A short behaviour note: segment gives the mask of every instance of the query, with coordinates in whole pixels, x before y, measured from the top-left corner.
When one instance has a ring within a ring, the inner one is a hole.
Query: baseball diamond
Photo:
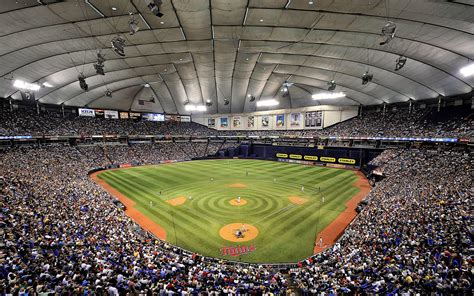
[[[296,262],[309,256],[313,253],[318,236],[328,225],[347,210],[346,203],[360,192],[358,184],[359,177],[354,171],[258,160],[206,160],[105,171],[98,175],[99,180],[105,181],[106,187],[111,187],[135,203],[135,208],[154,223],[164,228],[167,241],[183,248],[209,256],[222,257],[220,249],[232,242],[247,241],[256,246],[257,250],[240,257],[241,261],[262,263],[271,262]],[[227,236],[220,234],[220,229],[232,222],[244,228],[229,229]],[[246,232],[245,224],[256,228],[258,234]],[[323,240],[324,244],[332,243],[327,236],[328,242]],[[249,240],[248,234],[256,236]],[[351,221],[346,218],[346,225]]]

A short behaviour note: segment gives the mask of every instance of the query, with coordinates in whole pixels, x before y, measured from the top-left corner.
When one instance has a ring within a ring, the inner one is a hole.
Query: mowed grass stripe
[[[167,230],[168,241],[208,256],[220,256],[219,247],[236,244],[224,240],[218,234],[220,227],[235,222],[253,223],[260,231],[259,236],[247,244],[256,244],[258,252],[244,256],[242,260],[253,262],[293,262],[303,259],[311,254],[317,232],[327,225],[345,208],[345,203],[359,190],[351,185],[358,179],[354,172],[348,171],[267,161],[245,160],[205,160],[109,171],[99,175],[102,179],[137,203],[137,208]],[[287,198],[292,195],[308,198],[308,202],[302,205],[293,205]],[[171,206],[165,201],[182,195],[188,199],[180,206]],[[247,200],[247,204],[241,207],[231,206],[229,200],[238,196]],[[247,188],[228,188],[233,183],[245,183]],[[321,195],[325,195],[325,203],[321,204]],[[150,199],[154,202],[153,207],[149,205]],[[301,191],[301,185],[305,186],[305,192]],[[317,187],[321,187],[322,193],[318,192]]]

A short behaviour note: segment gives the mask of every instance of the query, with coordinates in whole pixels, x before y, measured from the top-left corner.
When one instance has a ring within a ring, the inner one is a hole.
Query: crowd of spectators
[[[0,253],[0,286],[2,295],[60,295],[64,294],[87,295],[94,293],[101,295],[170,295],[174,294],[183,295],[262,294],[269,293],[284,294],[287,288],[286,278],[279,272],[261,266],[233,264],[183,251],[154,238],[142,231],[113,203],[114,199],[87,177],[87,171],[106,162],[104,151],[99,147],[79,148],[67,146],[54,146],[45,148],[29,149],[13,149],[0,155],[1,186],[2,246]]]
[[[117,135],[163,135],[208,136],[258,136],[327,137],[331,136],[340,137],[453,137],[457,138],[466,137],[472,137],[474,128],[471,113],[466,113],[464,109],[451,109],[439,112],[431,108],[414,110],[410,113],[406,110],[393,110],[385,112],[368,112],[346,121],[333,125],[321,130],[293,130],[243,131],[220,131],[192,122],[155,122],[139,120],[117,120],[101,118],[76,117],[68,118],[63,118],[57,113],[42,113],[38,114],[32,110],[20,109],[12,111],[0,108],[0,135]],[[459,111],[461,116],[455,116]]]
[[[11,110],[0,109],[0,135],[8,136],[15,135],[47,135],[51,136],[62,135],[165,135],[204,136],[218,135],[218,132],[196,123],[192,122],[157,122],[141,120],[118,120],[101,118],[79,117],[62,118],[59,113],[44,113],[37,114],[36,110],[21,109],[10,111]]]
[[[168,160],[190,160],[194,158],[200,158],[214,155],[220,150],[225,150],[228,148],[235,147],[237,143],[221,143],[195,142],[180,142],[162,141],[164,142],[146,143],[124,144],[114,143],[116,144],[100,145],[96,144],[92,145],[81,145],[76,147],[85,157],[90,156],[94,157],[95,162],[103,166],[114,164],[136,163],[141,164],[153,164]]]
[[[160,143],[126,146],[54,146],[33,149],[13,148],[0,155],[2,224],[3,245],[0,255],[0,281],[6,294],[26,293],[87,294],[94,293],[125,294],[213,294],[231,293],[251,294],[288,292],[288,282],[283,274],[269,267],[254,265],[237,265],[185,252],[152,237],[141,230],[113,204],[114,199],[88,178],[86,172],[92,168],[112,163],[129,162],[138,159],[145,163],[165,159],[179,159],[188,147],[179,147],[184,143]],[[377,184],[367,198],[369,204],[349,227],[339,242],[331,248],[300,263],[300,267],[291,270],[292,282],[304,293],[428,293],[436,291],[446,293],[467,293],[471,287],[473,262],[472,251],[472,174],[472,155],[451,151],[408,150],[395,152],[390,150],[371,163],[384,166],[386,178]]]
[[[301,262],[301,267],[291,270],[292,278],[305,295],[325,293],[344,293],[426,295],[433,293],[451,295],[457,294],[469,295],[472,288],[474,261],[472,244],[473,232],[473,204],[474,189],[472,185],[473,168],[472,155],[463,152],[445,151],[407,150],[389,159],[383,154],[385,166],[384,172],[387,177],[376,185],[367,198],[368,204],[356,219],[347,229],[338,243],[326,251]]]
[[[375,170],[377,175],[383,175],[384,170],[386,167],[390,169],[390,161],[399,155],[400,155],[401,151],[402,150],[392,149],[386,149],[376,157],[369,162],[368,164],[375,173]]]
[[[417,109],[410,113],[403,110],[398,110],[384,113],[384,115],[380,112],[374,112],[366,113],[347,121],[335,125],[323,130],[324,135],[328,136],[351,137],[453,137],[455,138],[472,136],[474,128],[472,119],[468,116],[465,117],[443,118],[443,120],[431,120],[433,115],[437,113],[431,109]]]
[[[0,293],[8,295],[58,294],[161,295],[282,294],[291,293],[289,285],[296,285],[304,295],[345,293],[352,294],[471,294],[474,265],[472,242],[474,225],[472,217],[474,189],[472,185],[473,167],[472,155],[463,151],[451,150],[387,150],[368,164],[382,169],[384,177],[368,194],[365,207],[334,246],[301,262],[299,267],[290,270],[290,278],[269,266],[235,264],[181,250],[155,238],[143,231],[114,204],[115,199],[90,180],[86,173],[91,169],[111,164],[136,162],[147,164],[170,159],[187,159],[214,154],[219,150],[233,147],[235,143],[191,142],[170,142],[147,144],[113,145],[53,146],[34,148],[11,148],[0,152],[0,202],[1,206]],[[18,114],[14,112],[0,118],[0,134],[26,134],[111,133],[213,135],[221,133],[194,123],[166,123],[80,118],[66,120],[43,114]],[[471,119],[448,120],[428,128],[428,113],[416,110],[411,116],[390,113],[383,117],[374,113],[355,118],[321,131],[312,132],[300,131],[296,135],[385,136],[458,136],[473,135]]]

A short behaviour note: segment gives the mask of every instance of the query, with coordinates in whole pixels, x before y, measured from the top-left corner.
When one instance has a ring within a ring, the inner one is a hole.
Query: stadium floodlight
[[[97,52],[97,61],[93,65],[95,69],[97,74],[101,75],[105,75],[104,68],[105,57],[99,52],[98,54]]]
[[[474,75],[474,63],[473,63],[469,65],[460,69],[460,73],[465,77],[467,77],[473,75]]]
[[[44,82],[42,85],[42,86],[50,88],[54,86],[53,85],[47,82]]]
[[[332,91],[335,90],[337,85],[335,81],[334,80],[330,80],[332,81],[328,82],[328,91]]]
[[[212,102],[209,98],[207,101],[206,99],[206,106],[208,107],[212,106]]]
[[[86,82],[85,77],[83,73],[80,73],[78,77],[78,78],[80,85],[81,89],[86,90],[84,91],[88,91],[88,84]]]
[[[255,97],[255,96],[249,94],[248,97],[250,98],[249,101],[250,102],[254,102],[256,98]]]
[[[24,81],[18,79],[14,81],[14,87],[21,89],[29,90],[34,91],[38,91],[41,87],[40,85],[32,83],[28,83]]]
[[[403,68],[407,61],[407,58],[401,55],[397,58],[396,63],[395,71],[397,71]]]
[[[149,83],[145,83],[144,86],[145,88],[149,88],[150,86],[150,84]]]
[[[385,45],[389,43],[395,36],[395,35],[397,28],[396,24],[390,21],[388,21],[384,26],[381,31],[382,36],[386,38],[381,43],[380,41],[380,45]]]
[[[366,85],[368,82],[372,81],[373,77],[373,74],[369,74],[369,72],[367,71],[363,74],[362,79],[362,85]]]
[[[337,92],[339,93],[323,93],[313,94],[312,96],[313,100],[330,99],[332,99],[346,97],[346,94],[342,92]]]
[[[225,99],[224,100],[224,105],[229,105],[230,103],[230,102],[227,98]]]
[[[129,33],[130,35],[134,35],[136,33],[140,30],[140,27],[138,26],[139,22],[138,20],[134,18],[133,13],[130,12],[130,17],[131,15],[129,22]]]
[[[112,46],[112,48],[116,54],[123,57],[124,56],[125,56],[124,48],[125,44],[125,39],[120,36],[117,36],[113,38],[111,42]]]
[[[153,14],[161,18],[164,14],[161,11],[162,0],[145,0],[145,3],[146,5],[150,10]]]
[[[100,75],[105,75],[104,69],[104,65],[102,64],[95,63],[93,64],[95,71],[96,69],[96,73]]]
[[[105,92],[105,96],[110,97],[112,97],[112,91],[111,90],[107,88]]]
[[[269,99],[267,100],[263,100],[259,101],[256,103],[257,107],[266,107],[275,106],[279,105],[279,102],[277,100],[273,99]]]

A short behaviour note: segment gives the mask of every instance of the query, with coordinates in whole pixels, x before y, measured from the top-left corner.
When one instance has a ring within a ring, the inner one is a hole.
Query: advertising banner
[[[339,158],[338,161],[339,163],[344,164],[349,164],[353,165],[357,162],[356,161],[355,159]]]
[[[181,122],[191,122],[191,116],[187,115],[182,115],[181,118]]]
[[[311,127],[322,128],[323,124],[323,116],[322,111],[313,111],[311,112],[306,112],[305,115],[305,127]]]
[[[100,109],[94,109],[95,113],[95,117],[100,118],[104,118],[104,110]]]
[[[234,116],[233,119],[233,128],[240,128],[241,126],[241,117],[239,116]]]
[[[147,121],[165,121],[165,117],[164,114],[146,113],[144,114],[142,114],[142,119],[146,120]]]
[[[291,113],[290,118],[290,126],[293,127],[299,127],[300,125],[301,113]]]
[[[318,156],[309,155],[305,155],[304,158],[304,160],[316,161],[318,160]]]
[[[136,112],[130,112],[129,114],[131,119],[137,119],[141,117],[141,114]]]
[[[95,117],[95,111],[93,109],[79,108],[78,110],[79,116],[90,117]]]
[[[127,112],[120,112],[120,118],[123,119],[129,119],[129,113]]]
[[[174,122],[178,121],[178,116],[176,115],[165,115],[165,121],[169,121]]]
[[[253,116],[248,116],[247,119],[247,124],[248,122],[247,127],[250,128],[254,128],[255,126],[255,117]]]
[[[288,154],[284,153],[278,153],[277,152],[276,157],[281,158],[288,158]]]
[[[228,127],[228,119],[227,117],[224,117],[220,118],[220,126],[221,128],[225,128]]]
[[[327,162],[332,162],[332,163],[336,162],[336,159],[333,157],[320,157],[320,161]]]
[[[118,111],[109,110],[105,110],[104,113],[104,117],[108,119],[117,119],[119,118],[119,114]]]
[[[277,114],[276,117],[276,127],[280,127],[280,128],[285,126],[285,115],[283,114]]]
[[[303,158],[303,156],[302,155],[294,154],[290,154],[290,158],[293,159],[298,159],[299,160]]]
[[[208,127],[215,127],[215,119],[213,118],[208,118]]]

